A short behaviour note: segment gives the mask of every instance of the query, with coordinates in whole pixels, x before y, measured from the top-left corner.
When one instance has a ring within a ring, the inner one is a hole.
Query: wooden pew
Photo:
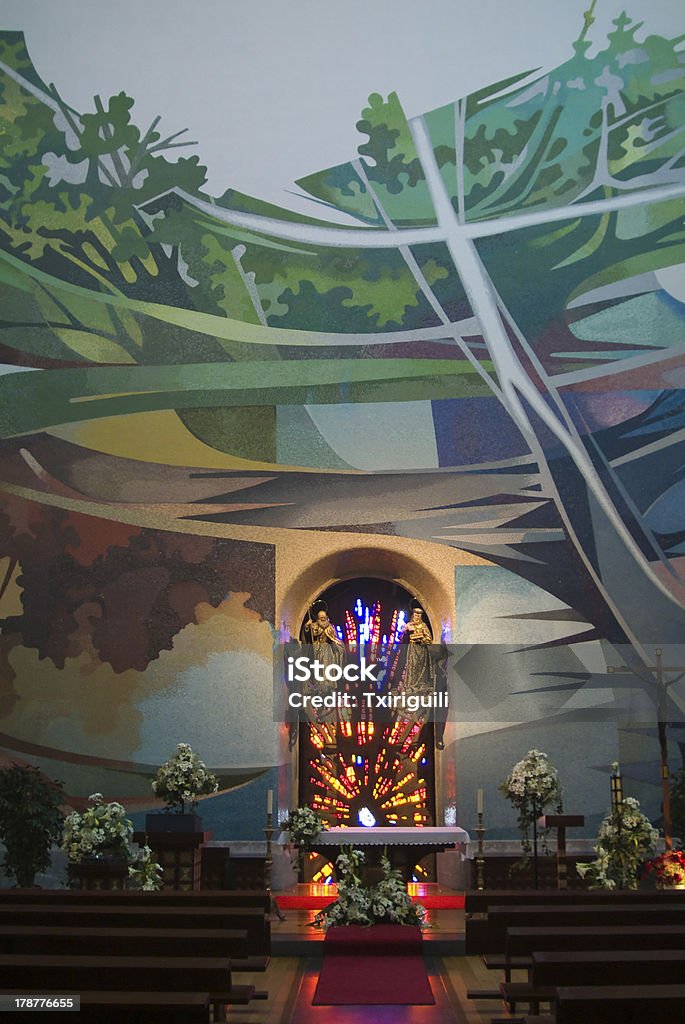
[[[652,1024],[656,1022],[670,1022],[674,1024],[685,1019],[685,983],[664,985],[643,985],[558,988],[556,992],[556,1009],[555,1024]]]
[[[157,928],[101,928],[72,925],[54,926],[36,924],[32,925],[5,925],[0,932],[0,953],[11,954],[31,953],[43,954],[110,956],[130,955],[133,950],[141,949],[147,956],[214,957],[229,957],[235,971],[236,962],[248,961],[247,934],[244,930],[212,929],[183,929],[176,932]],[[248,969],[258,970],[259,966]]]
[[[270,899],[268,894],[262,890],[200,891],[184,892],[172,891],[150,892],[138,890],[80,890],[58,889],[53,890],[19,889],[0,889],[0,905],[37,904],[61,904],[73,906],[93,904],[146,906],[215,907],[260,907],[266,915],[270,913]]]
[[[547,906],[551,905],[643,903],[672,903],[685,902],[685,891],[672,889],[609,890],[594,889],[590,890],[470,890],[465,893],[464,914],[487,913],[490,905],[528,905],[539,904]]]
[[[34,954],[0,954],[0,983],[3,989],[14,988],[15,992],[29,991],[39,978],[41,988],[70,989],[73,994],[89,990],[167,992],[223,992],[231,989],[230,959],[226,958],[127,956],[73,956]]]
[[[513,959],[530,958],[534,952],[615,949],[685,949],[685,923],[681,925],[637,925],[628,929],[612,926],[599,925],[591,927],[575,926],[508,928],[506,934],[505,959]]]
[[[537,1011],[541,1002],[556,1003],[556,989],[566,986],[589,988],[595,986],[612,985],[617,986],[630,985],[637,976],[640,980],[639,988],[643,985],[662,985],[677,984],[684,975],[685,950],[576,950],[568,952],[533,952],[529,983],[503,982],[500,986],[501,995],[513,1014],[519,1002],[529,1002],[532,1013]]]
[[[54,986],[55,990],[69,988],[72,993],[103,990],[130,992],[170,992],[209,993],[210,1004],[215,1008],[215,1020],[225,1020],[225,1004],[245,1005],[255,998],[265,998],[265,994],[255,992],[254,985],[233,985],[231,978],[231,964],[228,958],[130,956],[78,956],[19,954],[0,954],[0,986],[18,993],[28,994],[39,978],[41,986]]]
[[[670,924],[685,925],[685,904],[662,904],[660,905],[649,904],[633,905],[627,904],[595,906],[586,905],[558,906],[491,906],[488,913],[487,948],[476,952],[504,953],[507,928],[551,926],[557,927],[592,926],[599,924],[624,928],[646,925]]]
[[[669,949],[647,950],[596,950],[557,952],[536,952],[532,954],[531,983],[535,989],[564,986],[629,985],[639,979],[640,984],[677,984],[685,975],[685,951]]]
[[[9,905],[0,903],[0,933],[6,925],[29,925],[56,926],[61,924],[76,927],[104,927],[121,928],[152,927],[170,930],[219,928],[243,930],[247,932],[248,954],[268,957],[270,950],[270,923],[261,908],[253,907],[224,908],[220,907],[136,906],[93,905],[29,904]]]
[[[588,906],[603,914],[605,907],[626,906],[637,907],[645,905],[666,906],[685,906],[685,892],[676,890],[626,891],[598,891],[581,892],[567,890],[546,892],[541,891],[511,892],[470,892],[466,894],[465,951],[467,955],[502,952],[500,935],[494,944],[490,922],[490,911],[492,907],[520,907],[569,908],[575,906]]]
[[[54,1024],[133,1024],[208,1024],[210,999],[208,993],[96,991],[83,991],[80,995],[80,1012],[49,1010],[50,1021]],[[24,990],[23,995],[48,996],[73,996],[75,991],[57,988],[49,989],[32,987]],[[7,1019],[35,1019],[35,1015],[27,1011],[19,1011],[23,1016]],[[16,995],[16,990],[0,990],[0,996]]]

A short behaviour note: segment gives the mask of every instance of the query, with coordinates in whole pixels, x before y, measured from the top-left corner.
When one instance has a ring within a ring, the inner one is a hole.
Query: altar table
[[[335,827],[319,833],[312,845],[315,851],[329,858],[334,862],[343,847],[361,848],[368,853],[369,864],[378,864],[385,850],[393,867],[399,867],[406,881],[411,881],[414,866],[426,855],[457,847],[464,856],[470,837],[465,830],[456,826],[412,827],[402,826],[392,827],[381,826],[377,827]]]

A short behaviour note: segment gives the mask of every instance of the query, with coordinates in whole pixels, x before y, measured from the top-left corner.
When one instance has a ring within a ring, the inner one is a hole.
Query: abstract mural
[[[621,14],[605,39],[592,39],[593,1],[565,62],[551,71],[527,70],[409,119],[396,95],[372,94],[360,116],[358,155],[296,182],[312,199],[309,217],[236,191],[209,194],[202,159],[180,133],[137,122],[133,96],[95,97],[92,110],[75,110],[35,68],[21,32],[0,31],[0,742],[7,757],[32,760],[65,780],[76,803],[95,787],[144,808],[148,777],[180,740],[190,741],[221,776],[222,792],[205,805],[228,808],[251,786],[266,787],[282,759],[284,728],[263,716],[279,622],[275,587],[279,546],[301,531],[440,545],[478,557],[455,574],[453,607],[444,610],[457,650],[450,685],[463,719],[449,723],[440,782],[445,813],[465,818],[477,773],[489,771],[477,747],[485,733],[501,744],[501,773],[490,767],[489,792],[528,746],[546,744],[596,822],[606,802],[595,785],[616,755],[655,818],[660,813],[656,717],[670,724],[672,766],[677,767],[685,688],[655,695],[650,666],[657,646],[677,654],[685,632],[685,70],[681,34],[669,39]],[[627,693],[645,694],[650,714],[633,715]],[[238,706],[255,724],[239,740],[235,725]],[[514,820],[492,809],[499,834],[511,834]],[[246,837],[258,837],[261,823],[247,812]],[[580,720],[588,742],[581,755],[573,736]],[[230,811],[217,811],[218,832],[229,830]],[[609,680],[606,664],[628,666]]]

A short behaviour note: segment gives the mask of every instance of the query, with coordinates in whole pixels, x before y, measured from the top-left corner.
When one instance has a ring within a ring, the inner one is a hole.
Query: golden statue
[[[405,666],[401,687],[401,691],[406,694],[426,695],[434,690],[435,678],[433,662],[430,656],[429,648],[433,641],[432,635],[428,625],[423,619],[423,609],[415,602],[412,606],[412,617],[405,625],[402,636],[402,642],[408,644]]]

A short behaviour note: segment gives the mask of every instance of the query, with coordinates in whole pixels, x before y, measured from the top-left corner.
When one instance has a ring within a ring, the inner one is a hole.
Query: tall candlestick
[[[484,809],[483,792],[483,788],[477,788],[477,813],[482,814]]]
[[[273,814],[273,790],[269,789],[267,793],[267,814]]]

